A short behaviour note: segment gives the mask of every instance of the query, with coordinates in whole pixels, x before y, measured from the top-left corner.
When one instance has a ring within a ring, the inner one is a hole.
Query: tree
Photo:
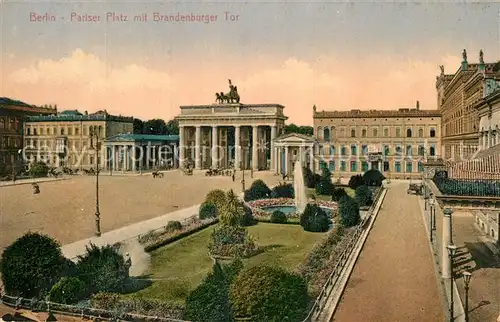
[[[176,119],[168,121],[168,122],[166,126],[168,136],[169,135],[179,135],[179,131],[178,120],[174,120]]]
[[[245,210],[242,202],[238,198],[235,194],[233,190],[230,190],[226,196],[226,201],[219,214],[220,222],[224,225],[233,226],[237,226],[241,225]]]
[[[356,188],[355,193],[356,200],[358,204],[360,207],[369,206],[372,204],[372,193],[370,189],[365,185],[361,185]]]
[[[213,203],[209,202],[205,202],[201,204],[199,211],[199,219],[202,220],[210,218],[214,218],[217,217],[217,209],[215,205]]]
[[[304,182],[307,187],[310,188],[315,188],[317,183],[320,181],[321,177],[321,176],[317,174],[312,172],[308,167],[303,167]]]
[[[223,190],[217,189],[213,189],[215,190],[211,190],[206,196],[205,199],[205,203],[211,203],[215,205],[219,214],[226,202],[226,194]]]
[[[313,127],[309,126],[298,126],[292,123],[292,124],[285,125],[284,130],[284,132],[285,134],[294,133],[306,135],[313,136]]]
[[[274,187],[273,188],[270,195],[271,198],[294,198],[294,188],[292,184],[286,183],[280,183],[280,184]]]
[[[62,277],[52,288],[49,293],[49,301],[57,303],[66,304],[72,304],[77,302],[82,299],[85,295],[86,289],[85,283],[76,277]]]
[[[318,194],[323,195],[332,195],[333,190],[334,186],[331,180],[331,175],[330,171],[326,168],[323,168],[322,171],[321,179],[320,180],[316,185],[315,189]]]
[[[339,205],[339,222],[342,226],[346,228],[354,226],[358,224],[361,220],[359,212],[359,208],[356,201],[350,197],[346,195],[340,200]]]
[[[340,201],[342,197],[346,196],[347,194],[344,188],[338,187],[340,188],[334,188],[333,192],[332,193],[332,201],[338,202]]]
[[[364,183],[363,176],[359,174],[357,175],[355,175],[351,176],[351,177],[348,184],[349,187],[354,190],[358,187],[365,184]]]
[[[231,303],[235,317],[250,318],[254,321],[268,321],[272,322],[285,321],[302,321],[305,317],[309,302],[309,296],[307,290],[307,284],[303,278],[278,267],[262,266],[254,266],[243,271],[239,274],[231,285],[229,293]]]
[[[65,259],[61,252],[59,243],[50,237],[38,233],[28,232],[14,242],[3,251],[0,267],[3,284],[7,293],[13,295],[17,295],[28,298],[33,297],[38,297],[46,294],[56,282],[65,272]]]
[[[133,123],[133,133],[136,134],[143,134],[144,124],[145,123],[141,120],[136,118],[134,118]]]
[[[124,284],[128,276],[128,268],[122,255],[111,245],[100,247],[90,243],[90,246],[86,246],[86,254],[78,256],[77,271],[78,269],[78,277],[87,285],[89,293],[94,294],[100,292],[118,292],[123,290]]]
[[[328,216],[318,205],[314,204],[307,204],[305,209],[303,213],[301,214],[300,219],[300,223],[305,231],[316,232],[324,232],[328,231],[330,226],[331,222]]]
[[[245,191],[244,196],[244,200],[247,201],[251,201],[261,199],[269,198],[271,191],[267,185],[261,180],[260,179],[254,181],[249,189]]]
[[[29,171],[30,175],[35,178],[42,177],[47,177],[49,171],[49,167],[45,163],[41,161],[36,161],[38,162],[35,162],[30,166]]]
[[[366,186],[381,186],[383,181],[386,179],[380,171],[375,169],[371,169],[369,170],[363,174],[363,180]]]
[[[270,221],[273,223],[285,223],[287,222],[287,218],[286,214],[279,210],[275,210],[272,214],[270,218]]]
[[[164,135],[168,134],[167,125],[165,121],[161,119],[154,119],[144,122],[143,134],[147,134],[160,135]]]

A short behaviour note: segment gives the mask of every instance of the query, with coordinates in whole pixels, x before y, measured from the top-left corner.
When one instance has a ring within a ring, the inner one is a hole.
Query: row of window
[[[33,136],[41,135],[39,136],[46,135],[59,135],[63,136],[66,135],[70,136],[75,135],[80,135],[80,129],[79,125],[74,127],[66,127],[68,128],[61,127],[58,132],[57,127],[48,127],[46,128],[42,127],[30,129],[32,128],[26,128],[26,136],[34,135]],[[86,136],[90,134],[90,130],[94,126],[82,126],[82,136]],[[104,135],[103,127],[99,125],[100,131],[100,136],[103,137]]]
[[[417,155],[422,156],[426,155],[426,150],[424,145],[419,145],[417,151]],[[431,157],[436,155],[436,150],[435,145],[431,144],[428,153]],[[358,155],[358,150],[357,145],[353,144],[350,148],[351,155]],[[384,145],[383,150],[383,155],[387,156],[391,153],[389,145]],[[406,145],[406,155],[410,156],[412,155],[413,147],[412,145]],[[368,145],[362,145],[361,150],[361,155],[368,155]],[[341,146],[340,151],[340,155],[345,156],[347,155],[347,146]],[[402,147],[398,145],[395,148],[395,154],[402,154]],[[333,145],[329,147],[329,155],[335,155],[335,148]],[[325,151],[322,149],[320,149],[320,154]]]
[[[340,161],[339,171],[344,172],[360,172],[358,171],[365,172],[369,170],[369,163],[365,161],[361,161],[361,167],[359,170],[358,167],[359,161],[350,161],[349,166],[350,164],[349,170],[347,170],[347,161]],[[402,167],[405,163],[406,167],[405,172],[411,173],[415,170],[418,172],[423,172],[424,170],[422,162],[417,162],[417,167],[415,168],[413,166],[413,162],[409,161],[405,162],[396,161],[394,164],[394,171],[398,173],[403,172]],[[328,169],[331,173],[336,171],[335,162],[334,160],[330,160],[328,164]],[[386,172],[390,171],[390,166],[388,161],[383,161],[383,171]],[[325,161],[320,161],[320,168],[325,168],[327,165]]]
[[[50,140],[40,140],[40,141],[36,139],[26,139],[25,142],[25,146],[31,146],[37,148],[41,147],[39,148],[45,147],[51,149],[55,147],[66,146],[65,142],[54,141]],[[88,146],[90,147],[90,140],[82,140],[82,147],[84,148]],[[72,143],[73,148],[78,149],[80,148],[80,141],[73,141],[73,145]],[[72,148],[70,144],[68,144],[68,148]]]
[[[322,133],[324,141],[331,141],[334,136],[334,129],[330,130],[330,128],[324,128]],[[429,133],[429,137],[436,137],[436,128],[430,128]],[[406,129],[406,137],[412,137],[413,133],[411,128]],[[378,137],[378,129],[374,128],[372,131],[372,137]],[[424,131],[421,127],[418,131],[418,137],[424,137]],[[396,137],[401,137],[401,130],[398,126],[396,129]],[[383,135],[385,137],[389,137],[389,129],[385,127]],[[367,137],[367,129],[362,129],[361,133],[361,137]],[[351,129],[351,137],[357,137],[356,129]],[[340,133],[339,137],[345,137],[344,129],[340,129]],[[321,133],[321,127],[318,127],[318,134]]]
[[[20,129],[21,124],[19,119],[15,118],[8,118],[0,117],[0,130],[3,129],[7,129],[16,130]]]
[[[14,138],[2,136],[0,142],[0,148],[22,148],[21,143],[21,139],[19,138]]]

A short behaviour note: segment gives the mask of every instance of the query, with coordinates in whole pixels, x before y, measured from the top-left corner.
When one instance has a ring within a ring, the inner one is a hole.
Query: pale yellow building
[[[52,166],[58,167],[65,166],[72,168],[88,168],[95,167],[95,153],[94,148],[91,144],[90,132],[90,128],[94,128],[98,129],[100,140],[104,141],[107,138],[123,133],[133,133],[133,117],[116,116],[110,115],[105,111],[100,111],[93,114],[83,114],[77,111],[65,111],[58,114],[43,116],[31,116],[26,118],[24,128],[25,153],[24,157],[28,162],[41,161],[45,162]],[[100,159],[101,167],[105,167],[108,158],[104,157]],[[101,156],[106,156],[105,152],[101,150]],[[104,145],[100,145],[102,150]]]
[[[416,108],[393,110],[375,110],[325,111],[318,111],[313,106],[314,135],[318,141],[314,155],[315,169],[326,167],[331,171],[333,175],[346,178],[356,174],[360,174],[372,168],[380,170],[386,177],[397,178],[413,178],[421,176],[423,169],[422,163],[428,158],[438,158],[440,154],[441,118],[438,110],[420,110],[418,101]]]

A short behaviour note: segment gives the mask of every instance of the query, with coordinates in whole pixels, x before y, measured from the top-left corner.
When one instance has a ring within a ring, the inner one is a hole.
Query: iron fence
[[[371,207],[368,211],[368,215],[357,225],[353,234],[338,257],[333,269],[310,310],[307,316],[302,322],[310,322],[315,321],[324,308],[330,296],[332,291],[339,281],[343,271],[358,241],[365,229],[367,224],[371,219],[376,206],[385,188],[379,188]]]

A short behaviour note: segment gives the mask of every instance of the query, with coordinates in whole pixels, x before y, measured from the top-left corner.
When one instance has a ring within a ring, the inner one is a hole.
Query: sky
[[[453,73],[459,68],[463,49],[467,50],[469,63],[477,63],[480,48],[487,63],[500,60],[500,3],[403,2],[349,1],[330,2],[310,1],[162,1],[22,1],[0,0],[0,95],[21,100],[34,105],[56,104],[59,110],[76,109],[90,112],[105,109],[110,113],[137,117],[142,119],[161,118],[168,120],[180,114],[180,105],[215,104],[215,92],[228,91],[228,78],[237,86],[243,104],[275,103],[284,105],[289,121],[301,125],[312,125],[312,106],[316,105],[318,110],[391,109],[414,107],[418,99],[421,109],[437,109],[435,81],[440,71],[438,65],[444,65],[446,73]],[[209,21],[156,21],[168,15],[205,15]],[[100,21],[83,21],[86,14]],[[145,15],[148,20],[138,21]]]

